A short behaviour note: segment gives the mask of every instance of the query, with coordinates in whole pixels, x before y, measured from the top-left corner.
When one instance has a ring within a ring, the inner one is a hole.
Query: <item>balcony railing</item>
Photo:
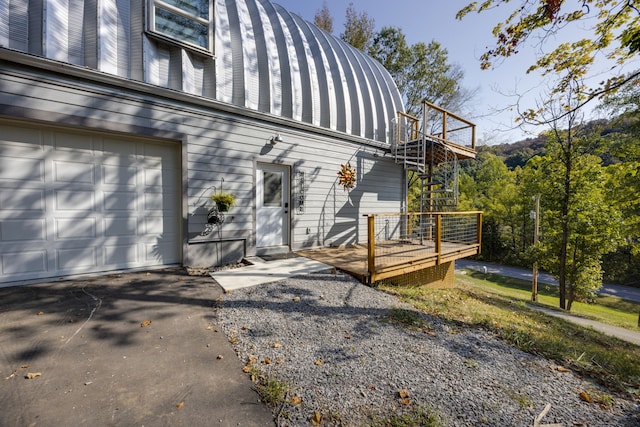
[[[431,212],[367,215],[368,229],[367,259],[369,283],[386,278],[408,273],[429,267],[480,253],[480,245],[482,234],[482,212],[476,211],[466,212]]]

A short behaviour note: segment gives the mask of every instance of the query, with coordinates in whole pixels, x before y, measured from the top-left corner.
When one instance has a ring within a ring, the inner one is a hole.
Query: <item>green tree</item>
[[[557,81],[552,91],[552,95],[564,94],[574,81],[584,79],[595,62],[596,58],[603,57],[611,62],[611,77],[590,88],[584,87],[584,98],[576,105],[572,105],[571,109],[579,108],[593,99],[616,90],[629,80],[639,76],[640,71],[628,76],[613,73],[634,57],[640,49],[640,10],[634,1],[602,0],[585,0],[577,2],[568,2],[560,0],[485,0],[481,2],[473,1],[457,13],[456,18],[461,19],[473,12],[481,13],[499,7],[510,12],[505,20],[494,26],[493,33],[496,44],[481,55],[481,69],[490,69],[495,61],[513,56],[534,39],[539,52],[543,52],[529,67],[528,72],[537,70],[546,76],[557,76]],[[589,29],[591,36],[559,44],[555,41],[565,35],[571,29]],[[541,114],[541,110],[528,110],[529,115]]]
[[[616,253],[607,257],[608,279],[624,282],[640,281],[640,145],[638,141],[640,137],[640,79],[636,78],[624,86],[616,94],[605,97],[603,108],[616,116],[611,122],[609,131],[606,136],[609,143],[607,150],[607,157],[608,187],[614,203],[621,211],[623,218],[622,225],[625,238],[625,245],[621,246]]]
[[[599,143],[597,134],[583,135],[571,124],[565,129],[555,128],[548,132],[547,155],[533,157],[525,166],[524,183],[529,194],[540,194],[542,210],[541,224],[543,237],[537,262],[559,279],[560,308],[570,310],[574,300],[587,298],[602,285],[601,261],[604,255],[616,249],[620,241],[620,213],[607,199],[605,168],[596,152]]]
[[[375,26],[375,21],[365,12],[358,13],[355,9],[352,2],[347,6],[345,18],[344,32],[340,35],[341,39],[356,48],[362,51],[367,52],[373,37]]]
[[[328,32],[329,33],[333,33],[333,18],[327,5],[326,1],[324,0],[322,8],[318,9],[314,17],[314,24],[318,27]]]
[[[518,193],[516,183],[516,173],[508,170],[502,159],[490,152],[484,151],[479,154],[477,159],[470,165],[466,165],[460,175],[460,198],[458,208],[462,210],[484,210],[483,225],[482,257],[490,261],[504,260],[515,253],[520,234]]]
[[[414,116],[420,113],[423,101],[428,101],[451,111],[460,112],[468,101],[475,95],[476,91],[464,88],[462,84],[465,72],[457,65],[449,62],[448,52],[441,44],[434,40],[429,43],[419,42],[410,46],[406,43],[406,38],[402,30],[396,27],[384,27],[373,37],[373,41],[369,50],[369,54],[380,62],[391,74],[405,100],[405,108],[407,113]]]

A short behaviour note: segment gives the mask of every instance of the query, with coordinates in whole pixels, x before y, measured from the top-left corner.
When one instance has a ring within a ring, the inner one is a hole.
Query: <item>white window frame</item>
[[[209,12],[209,20],[205,19],[171,5],[162,0],[148,0],[147,26],[147,31],[152,34],[172,43],[178,44],[213,56],[214,50],[214,33],[213,6],[214,0],[208,0]],[[159,7],[170,12],[207,27],[207,47],[202,46],[176,37],[171,34],[167,34],[156,30],[156,7]]]

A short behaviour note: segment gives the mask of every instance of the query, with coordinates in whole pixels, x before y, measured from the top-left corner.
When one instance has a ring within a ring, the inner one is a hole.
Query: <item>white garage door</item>
[[[180,262],[180,164],[177,144],[167,144],[139,139],[45,128],[38,125],[24,126],[0,121],[0,283],[23,280],[54,278],[68,275],[171,264]]]

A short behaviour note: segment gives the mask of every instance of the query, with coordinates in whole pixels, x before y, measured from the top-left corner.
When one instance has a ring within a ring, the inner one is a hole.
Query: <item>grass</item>
[[[418,407],[401,414],[394,414],[382,419],[374,419],[371,426],[376,427],[414,427],[418,426],[425,427],[438,427],[442,425],[442,422],[438,414],[434,411],[422,407]]]
[[[571,314],[587,318],[608,324],[640,332],[638,325],[638,314],[640,310],[640,303],[621,299],[616,297],[598,295],[593,303],[573,302]],[[497,294],[523,301],[531,301],[531,282],[513,278],[509,278],[497,275],[473,272],[465,275],[474,283]],[[539,284],[537,304],[545,307],[558,308],[559,304],[558,286]],[[458,275],[460,280],[464,280],[464,275]]]
[[[530,284],[521,280],[481,274],[456,275],[456,285],[453,289],[431,290],[422,288],[381,284],[379,289],[398,295],[417,309],[445,320],[453,326],[485,328],[493,332],[519,349],[546,357],[598,381],[612,390],[630,393],[640,398],[640,347],[544,314],[527,307],[525,303],[530,299]],[[628,304],[605,296],[603,306],[595,310],[588,310],[597,306],[584,304],[579,308],[574,305],[576,312],[587,309],[589,317],[598,319],[618,311],[615,317],[617,325],[629,323],[623,319],[635,313],[634,324],[637,324],[637,311],[640,307],[633,303]],[[556,289],[540,288],[539,303],[553,307],[557,305]]]

